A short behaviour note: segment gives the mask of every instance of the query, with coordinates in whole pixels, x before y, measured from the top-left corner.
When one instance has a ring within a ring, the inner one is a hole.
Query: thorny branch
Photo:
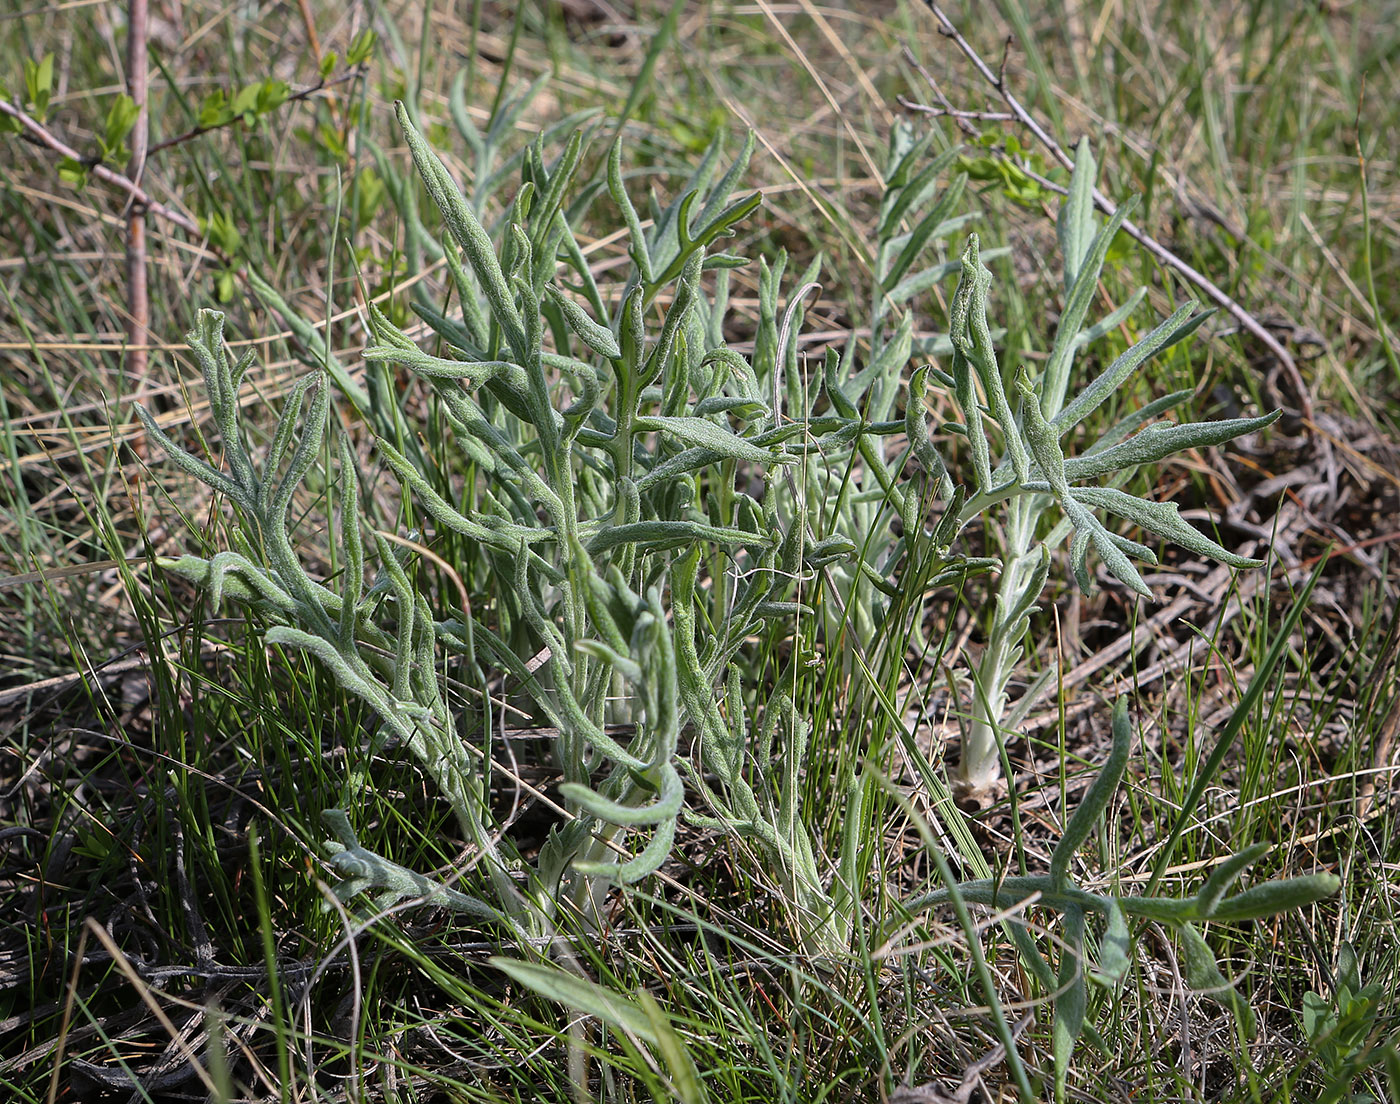
[[[1156,258],[1200,289],[1208,297],[1235,318],[1241,326],[1264,344],[1282,366],[1298,399],[1301,415],[1310,432],[1313,424],[1313,407],[1311,397],[1293,357],[1276,337],[1245,308],[1207,277],[1160,243],[1130,220],[1123,220],[1122,229]],[[926,5],[939,24],[939,33],[954,42],[985,81],[997,91],[1015,118],[1066,168],[1073,168],[1072,158],[1011,92],[1004,76],[1005,57],[1002,73],[995,73],[934,0],[925,0]],[[1095,187],[1093,191],[1094,203],[1101,212],[1111,217],[1117,206]],[[951,106],[934,86],[946,112],[951,112]],[[1040,177],[1034,177],[1043,186],[1054,187]]]

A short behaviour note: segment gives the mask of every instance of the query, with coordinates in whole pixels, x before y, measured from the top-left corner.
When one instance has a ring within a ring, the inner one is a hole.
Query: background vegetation
[[[756,681],[787,670],[811,736],[788,792],[826,890],[854,900],[841,963],[811,952],[809,924],[757,841],[684,821],[666,866],[607,900],[606,928],[572,945],[586,988],[563,991],[488,961],[512,949],[496,929],[408,898],[386,908],[336,897],[321,812],[349,804],[360,842],[408,868],[472,888],[474,852],[421,770],[369,744],[369,712],[305,653],[264,644],[265,621],[154,567],[156,556],[215,555],[234,539],[228,506],[164,458],[132,407],[144,402],[166,432],[221,463],[207,395],[182,335],[217,304],[233,352],[254,354],[241,391],[251,440],[265,448],[284,397],[330,354],[358,374],[369,300],[405,328],[415,287],[441,298],[452,277],[414,222],[436,223],[391,110],[402,99],[489,221],[499,219],[537,134],[551,164],[574,122],[602,121],[580,173],[600,187],[574,229],[599,282],[627,271],[629,242],[600,182],[618,116],[633,196],[674,200],[717,135],[756,149],[735,195],[761,189],[764,201],[722,248],[752,261],[731,273],[725,338],[748,354],[773,324],[757,259],[787,255],[781,303],[820,253],[822,289],[808,296],[799,348],[815,379],[827,346],[874,355],[885,151],[901,118],[970,177],[961,202],[995,278],[990,309],[1003,368],[1044,365],[1064,303],[1054,218],[1068,177],[921,5],[488,3],[215,4],[187,0],[150,5],[149,151],[138,185],[166,210],[144,212],[147,307],[139,308],[125,264],[134,231],[121,177],[141,129],[118,95],[130,89],[125,4],[66,4],[0,13],[0,94],[78,154],[58,152],[31,131],[0,135],[0,606],[0,844],[0,1086],[15,1099],[500,1100],[564,1099],[961,1100],[1024,1096],[997,1031],[1011,1031],[1029,1082],[1051,1095],[1056,985],[1033,975],[994,908],[908,912],[903,904],[940,885],[940,857],[963,879],[1043,870],[1110,747],[1110,703],[1130,698],[1133,740],[1124,787],[1074,865],[1075,879],[1094,892],[1191,894],[1230,854],[1269,843],[1250,880],[1332,871],[1341,892],[1299,911],[1204,930],[1238,1001],[1198,994],[1188,947],[1139,917],[1122,985],[1093,985],[1066,1091],[1084,1100],[1397,1100],[1394,736],[1400,724],[1393,550],[1400,497],[1396,138],[1400,27],[1387,4],[948,5],[949,18],[1064,149],[1090,138],[1107,198],[1141,197],[1135,223],[1232,297],[1292,355],[1305,396],[1280,358],[1224,312],[1152,364],[1087,429],[1185,388],[1199,413],[1233,418],[1285,408],[1278,424],[1229,446],[1193,450],[1128,483],[1267,567],[1238,574],[1166,548],[1150,605],[1111,585],[1084,594],[1061,563],[1031,628],[1012,699],[1034,689],[1007,750],[1015,785],[982,810],[959,810],[946,789],[967,680],[990,632],[990,580],[976,575],[908,597],[898,627],[854,646],[820,623],[751,641],[740,660]],[[1199,290],[1121,234],[1111,245],[1091,317],[1107,316],[1145,286],[1146,302],[1084,355],[1087,378]],[[501,743],[493,811],[525,853],[559,821],[558,776],[538,717],[514,716]],[[325,485],[312,481],[293,504],[298,555],[319,578],[340,568]],[[955,271],[912,311],[913,363],[944,359]],[[364,495],[392,531],[401,506],[386,468],[368,466]],[[1284,626],[1279,665],[1244,713],[1234,712]],[[1066,931],[1054,913],[1030,912],[1051,957]],[[957,261],[962,240],[950,232],[929,243],[931,259]],[[958,420],[951,399],[929,393],[931,424]],[[499,579],[463,579],[469,601],[488,601]],[[348,437],[368,446],[367,426],[340,412]],[[846,800],[854,773],[886,781]],[[439,422],[422,442],[446,466]],[[960,551],[994,554],[974,529]]]

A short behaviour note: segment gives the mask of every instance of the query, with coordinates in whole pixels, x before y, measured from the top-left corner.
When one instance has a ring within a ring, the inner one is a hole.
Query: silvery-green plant
[[[1115,222],[1094,234],[1084,228],[1092,161],[1083,147],[1062,235],[1075,272],[1061,329],[1043,379],[1017,378],[1015,409],[1001,379],[985,314],[989,277],[973,241],[957,262],[949,375],[925,365],[911,375],[902,419],[895,416],[902,367],[913,352],[908,315],[890,313],[951,269],[947,264],[908,274],[924,242],[953,225],[958,184],[925,211],[946,158],[918,168],[928,146],[895,139],[883,213],[870,360],[827,356],[821,377],[830,408],[815,416],[794,352],[803,291],[779,313],[781,264],[760,268],[760,330],[752,358],[725,345],[728,271],[743,262],[712,247],[758,205],[756,196],[731,201],[753,143],[725,170],[714,146],[670,205],[653,204],[646,224],[633,206],[615,142],[597,189],[579,183],[587,136],[575,133],[552,164],[538,143],[517,160],[522,183],[488,232],[485,200],[468,201],[400,105],[398,117],[420,177],[445,229],[441,249],[455,302],[414,303],[433,349],[370,306],[365,385],[326,366],[296,385],[261,463],[243,438],[237,394],[248,359],[229,365],[218,313],[202,311],[189,342],[204,375],[227,471],[182,450],[141,410],[148,431],[180,467],[226,497],[236,512],[235,546],[206,560],[186,555],[163,565],[269,619],[268,642],[312,655],[378,719],[373,748],[409,754],[432,780],[479,857],[474,885],[458,887],[424,876],[362,846],[352,819],[361,777],[347,779],[344,807],[327,813],[327,851],[346,899],[369,892],[380,906],[415,898],[533,938],[557,936],[567,916],[595,917],[602,893],[660,869],[682,818],[756,842],[797,920],[803,950],[830,962],[848,949],[855,917],[856,837],[847,831],[834,879],[825,876],[799,804],[810,726],[791,696],[748,679],[737,657],[753,636],[790,633],[820,579],[863,644],[879,625],[901,556],[931,543],[945,572],[922,577],[927,586],[985,565],[951,553],[961,527],[1003,506],[1020,527],[1004,540],[994,637],[1001,657],[979,673],[980,686],[1002,686],[1048,572],[1048,548],[1066,535],[1082,586],[1090,547],[1125,584],[1142,587],[1124,551],[1150,559],[1148,550],[1111,534],[1089,511],[1100,506],[1203,554],[1229,555],[1158,507],[1114,489],[1073,486],[1257,428],[1271,419],[1159,427],[1147,421],[1188,397],[1181,392],[1121,421],[1080,456],[1066,459],[1058,442],[1148,358],[1198,326],[1187,308],[1121,357],[1069,404],[1062,401],[1075,350],[1121,318],[1080,329]],[[1041,981],[1059,990],[1054,1054],[1061,1092],[1070,1049],[1087,1027],[1082,964],[1090,916],[1104,918],[1098,973],[1111,979],[1126,969],[1128,918],[1154,918],[1181,931],[1193,985],[1209,988],[1222,978],[1193,923],[1276,913],[1328,893],[1335,883],[1314,877],[1224,896],[1258,848],[1231,860],[1193,899],[1120,898],[1076,887],[1069,864],[1106,808],[1126,763],[1126,714],[1118,715],[1110,761],[1071,820],[1047,875],[945,887],[912,903],[917,910],[953,897],[981,904],[1032,891],[1065,915],[1066,952],[1053,972],[1025,928],[1013,925],[1022,954]],[[293,545],[288,512],[326,444],[331,402],[327,378],[370,417],[379,457],[403,486],[406,511],[463,548],[459,576],[489,580],[490,593],[437,617],[404,546],[375,530],[367,547],[356,455],[345,433],[334,439],[339,509],[332,516],[342,570],[334,588],[312,578]],[[492,672],[552,727],[567,812],[527,866],[493,816]],[[599,286],[574,236],[575,191],[609,197],[628,236],[630,265],[618,287]],[[921,400],[931,377],[953,390],[972,457],[973,491],[959,487],[934,445]],[[428,456],[396,396],[394,372],[410,373],[447,431]],[[902,548],[871,555],[860,543],[893,512],[906,522]],[[467,707],[452,701],[440,672],[452,655],[478,683]],[[861,481],[821,502],[833,456]],[[1001,427],[1005,458],[993,469],[983,406]],[[930,534],[922,495],[931,486],[947,504]],[[928,477],[919,491],[899,484],[910,455]],[[1038,521],[1053,507],[1066,518],[1044,535]],[[993,747],[1002,721],[984,708]],[[903,431],[909,454],[886,447]]]
[[[868,341],[853,334],[840,355],[830,350],[810,382],[800,368],[796,338],[803,321],[805,298],[819,276],[819,258],[797,282],[797,290],[780,316],[775,293],[786,259],[780,255],[772,268],[760,260],[760,319],[753,364],[762,381],[793,410],[803,409],[805,387],[821,385],[828,401],[829,431],[813,430],[821,440],[820,461],[796,468],[810,502],[818,504],[823,531],[844,542],[853,554],[824,568],[826,632],[830,641],[847,632],[862,652],[880,639],[888,612],[903,583],[899,576],[922,533],[927,489],[950,486],[941,460],[924,434],[912,452],[898,440],[909,427],[899,411],[912,358],[949,351],[946,339],[914,338],[915,303],[961,266],[958,259],[928,262],[930,246],[954,233],[973,216],[960,209],[967,176],[944,180],[958,149],[932,154],[935,132],[917,138],[907,121],[892,128],[871,260]],[[987,562],[949,556],[922,582],[925,587],[944,585]],[[912,479],[911,455],[924,468],[920,479]],[[896,538],[894,526],[903,522],[907,539]],[[903,640],[903,633],[887,633],[888,639]]]
[[[486,886],[475,894],[434,881],[360,845],[348,808],[328,813],[328,851],[346,897],[368,891],[383,905],[408,897],[505,923],[524,936],[552,936],[564,912],[594,916],[600,892],[654,873],[668,856],[686,801],[682,770],[707,806],[695,818],[755,837],[781,874],[808,950],[828,955],[845,948],[840,910],[827,896],[797,805],[807,726],[784,696],[743,684],[732,661],[746,639],[792,620],[795,584],[844,552],[844,545],[814,540],[802,504],[786,503],[779,469],[802,455],[806,411],[780,423],[749,361],[725,345],[722,330],[729,270],[742,261],[710,248],[758,205],[757,195],[730,201],[753,145],[724,171],[715,145],[675,201],[643,223],[627,193],[619,143],[606,160],[606,190],[629,233],[631,267],[616,294],[604,295],[575,240],[568,198],[585,155],[585,135],[576,132],[552,164],[537,144],[518,163],[523,180],[492,236],[400,104],[397,114],[416,168],[447,233],[441,244],[456,305],[415,305],[437,347],[431,352],[371,304],[366,389],[371,405],[395,401],[390,373],[407,369],[430,395],[468,479],[444,486],[404,444],[402,409],[375,417],[377,453],[436,532],[457,536],[478,576],[494,580],[491,601],[438,618],[414,579],[413,561],[382,532],[366,548],[355,453],[344,434],[338,438],[340,583],[334,590],[312,579],[294,550],[287,523],[291,500],[323,447],[331,404],[323,370],[297,385],[260,467],[240,432],[237,390],[248,361],[229,367],[218,313],[203,312],[189,341],[204,374],[229,471],[224,473],[181,449],[141,411],[151,434],[180,466],[233,502],[240,527],[236,547],[205,560],[186,555],[164,566],[269,617],[268,642],[307,652],[370,708],[380,727],[373,746],[411,754],[431,778],[479,855]],[[485,671],[504,673],[556,734],[555,749],[569,820],[557,825],[527,871],[490,813],[492,705]],[[439,670],[454,652],[481,683],[471,727],[449,701]],[[681,732],[690,723],[699,733],[698,762],[679,756]],[[769,491],[761,502],[739,488],[766,471]],[[632,726],[625,743],[608,726],[618,719]],[[771,778],[766,766],[776,752],[784,766]]]
[[[1147,598],[1153,597],[1132,561],[1157,562],[1153,550],[1106,527],[1095,511],[1120,517],[1146,533],[1241,569],[1262,563],[1236,555],[1182,521],[1174,504],[1150,501],[1120,489],[1132,471],[1183,450],[1216,445],[1267,426],[1280,415],[1177,424],[1152,420],[1192,398],[1191,389],[1171,393],[1119,418],[1076,455],[1067,455],[1062,441],[1104,403],[1148,360],[1190,336],[1210,316],[1188,301],[1129,348],[1071,398],[1068,392],[1079,351],[1126,321],[1144,299],[1145,288],[1097,323],[1085,324],[1110,244],[1134,203],[1126,202],[1100,227],[1091,198],[1097,169],[1086,139],[1078,148],[1070,189],[1057,220],[1065,301],[1044,370],[1035,375],[1020,365],[1008,391],[987,315],[992,274],[981,261],[977,236],[972,234],[961,260],[962,275],[950,307],[951,372],[927,367],[914,372],[909,391],[909,411],[920,410],[927,381],[933,378],[949,390],[961,413],[961,424],[948,427],[962,437],[970,460],[972,486],[953,507],[952,534],[982,517],[1000,563],[986,646],[971,676],[973,695],[963,725],[961,756],[954,781],[959,799],[972,804],[982,804],[999,786],[1004,735],[1024,714],[1008,703],[1010,678],[1022,668],[1024,638],[1049,576],[1051,551],[1068,538],[1073,573],[1081,589],[1090,589],[1089,553],[1094,553],[1114,580]],[[1001,454],[994,466],[991,446],[999,440]],[[1026,706],[1035,699],[1035,685],[1021,699]]]

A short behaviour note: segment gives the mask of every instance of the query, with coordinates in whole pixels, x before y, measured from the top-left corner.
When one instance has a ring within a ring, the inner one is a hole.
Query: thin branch
[[[149,317],[148,277],[146,243],[146,205],[133,197],[128,203],[126,232],[127,346],[125,359],[127,372],[140,394],[144,385],[148,365]],[[149,143],[148,77],[149,73],[148,11],[147,0],[129,0],[126,56],[128,93],[138,112],[131,133],[132,153],[126,175],[133,185],[139,186],[145,168]]]
[[[960,120],[970,120],[980,122],[1000,122],[1017,121],[1015,116],[1008,112],[976,111],[941,107],[933,107],[915,102],[899,94],[896,98],[900,106],[907,111],[938,117],[947,117]]]
[[[1012,35],[1008,34],[1004,39],[1002,56],[998,67],[996,81],[998,89],[1006,88],[1005,75],[1006,70],[1010,57],[1010,53],[1014,40]]]
[[[1160,261],[1186,279],[1232,316],[1273,354],[1283,368],[1298,399],[1303,420],[1311,428],[1313,421],[1313,407],[1311,397],[1293,357],[1277,338],[1245,308],[1208,278],[1129,220],[1123,220],[1122,229]],[[1003,75],[995,74],[934,0],[925,0],[925,4],[939,23],[939,33],[954,41],[983,79],[997,91],[1012,113],[1065,168],[1073,169],[1073,160],[1017,99],[1009,89]],[[1103,213],[1111,216],[1118,208],[1096,187],[1093,192],[1094,205]],[[1027,174],[1044,186],[1049,183],[1032,172]]]
[[[154,155],[172,147],[180,145],[204,134],[234,125],[241,121],[241,115],[210,126],[197,126],[180,134],[156,143],[150,147],[149,154]],[[318,93],[332,87],[352,80],[364,74],[366,70],[365,65],[360,65],[332,79],[323,79],[314,85],[288,96],[283,105],[308,99]]]
[[[964,112],[954,108],[934,77],[917,58],[907,44],[903,46],[903,53],[907,62],[922,76],[940,105],[939,109],[933,109],[920,105],[916,108],[901,97],[900,102],[907,108],[932,112],[939,110],[945,115],[953,119],[960,130],[966,135],[972,138],[978,137],[978,131],[971,125],[970,116],[976,113]],[[1005,120],[1014,120],[1015,116],[1008,113]]]
[[[311,7],[310,0],[299,0],[299,6],[312,55],[319,70],[323,62],[323,56],[322,47],[315,26],[314,16]],[[334,94],[327,96],[327,104],[333,121],[338,127],[340,124],[340,115]],[[326,83],[323,78],[322,85]]]
[[[202,238],[202,234],[196,222],[184,213],[153,200],[140,185],[105,164],[98,163],[88,167],[90,175],[125,192],[130,202],[144,206],[147,212],[172,223],[197,238]],[[28,140],[76,162],[83,163],[83,156],[52,132],[17,106],[0,98],[0,113],[16,119],[24,129]]]

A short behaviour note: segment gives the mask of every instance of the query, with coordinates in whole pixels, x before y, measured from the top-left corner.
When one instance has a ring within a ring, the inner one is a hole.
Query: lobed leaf
[[[1229,551],[1180,519],[1176,503],[1153,503],[1113,488],[1072,488],[1071,495],[1079,502],[1105,509],[1138,525],[1144,529],[1200,555],[1209,557],[1236,568],[1250,568],[1262,566],[1264,561],[1243,557]]]
[[[1138,368],[1152,357],[1194,333],[1214,312],[1209,311],[1193,316],[1196,306],[1195,301],[1188,301],[1146,336],[1123,353],[1100,375],[1072,400],[1049,419],[1058,437],[1062,436],[1100,406]]]
[[[1097,290],[1099,276],[1111,241],[1137,202],[1134,197],[1120,205],[1098,233],[1076,270],[1073,282],[1068,286],[1055,340],[1048,359],[1040,396],[1041,409],[1046,418],[1055,418],[1061,409],[1080,329]]]
[[[725,458],[752,463],[769,464],[791,462],[787,458],[752,443],[708,419],[688,416],[669,417],[659,416],[647,416],[636,418],[636,427],[642,432],[659,432],[676,439],[689,446],[707,449]]]
[[[1150,425],[1135,436],[1101,450],[1093,450],[1081,457],[1065,460],[1065,478],[1075,481],[1126,471],[1141,465],[1152,463],[1185,449],[1214,446],[1269,426],[1281,416],[1280,410],[1258,417],[1191,423]],[[1192,394],[1179,392],[1162,400],[1180,401],[1179,396]]]

